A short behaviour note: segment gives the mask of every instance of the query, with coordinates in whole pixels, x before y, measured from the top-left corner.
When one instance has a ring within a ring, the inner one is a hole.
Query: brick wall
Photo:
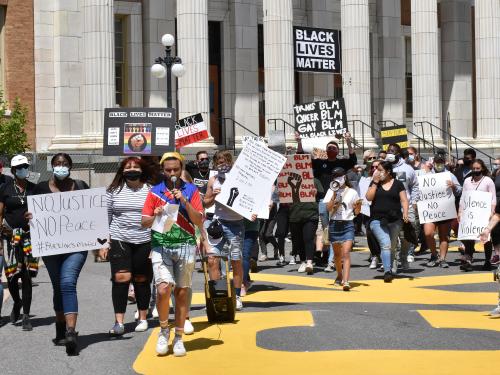
[[[7,98],[9,102],[13,103],[16,97],[19,97],[22,103],[28,107],[28,115],[26,129],[28,136],[28,140],[34,149],[35,142],[35,108],[34,55],[34,21],[33,0],[8,0],[6,9],[5,22],[5,44],[4,48],[5,64],[5,82]]]

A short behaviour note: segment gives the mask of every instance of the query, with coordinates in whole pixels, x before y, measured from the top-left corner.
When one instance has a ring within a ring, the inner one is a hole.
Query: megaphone
[[[330,189],[334,192],[338,191],[340,188],[340,183],[338,181],[334,180],[330,183]]]

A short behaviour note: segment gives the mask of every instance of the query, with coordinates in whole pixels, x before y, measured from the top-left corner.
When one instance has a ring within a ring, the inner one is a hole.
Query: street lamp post
[[[167,107],[172,108],[171,80],[172,73],[176,77],[181,77],[185,73],[185,69],[183,65],[180,57],[175,56],[171,56],[172,48],[175,43],[175,39],[173,35],[169,34],[166,34],[162,36],[161,42],[165,48],[165,57],[159,57],[155,59],[155,64],[151,68],[151,74],[155,77],[159,79],[167,77]]]

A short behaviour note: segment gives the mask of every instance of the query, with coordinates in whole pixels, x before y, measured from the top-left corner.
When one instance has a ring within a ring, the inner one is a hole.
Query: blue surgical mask
[[[20,169],[16,169],[15,172],[16,177],[22,180],[26,179],[27,178],[29,174],[29,170],[26,168],[22,168]]]
[[[415,160],[415,156],[412,154],[411,153],[408,157],[408,161],[411,162],[413,162]]]
[[[54,175],[57,179],[62,180],[68,177],[70,173],[69,168],[66,166],[55,166],[53,169],[53,171]]]

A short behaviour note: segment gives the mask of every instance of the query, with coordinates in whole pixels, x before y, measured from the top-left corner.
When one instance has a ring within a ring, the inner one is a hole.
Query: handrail
[[[270,126],[272,121],[274,125],[274,130],[278,130],[277,127],[277,123],[279,122],[283,124],[283,130],[286,136],[286,128],[288,127],[292,129],[292,134],[296,133],[295,132],[295,126],[285,120],[281,118],[272,118],[267,120],[267,121]]]
[[[458,142],[470,148],[483,155],[489,159],[490,166],[491,168],[492,162],[495,158],[489,155],[457,137],[453,135],[449,132],[447,130],[443,129],[428,121],[417,121],[419,122],[414,122],[414,126],[419,126],[422,130],[422,136],[425,136],[424,131],[424,124],[429,125],[431,136],[433,135],[433,128],[438,129],[442,134],[446,136],[447,142],[455,144],[455,152],[457,161],[460,158],[458,152]]]
[[[236,152],[236,144],[235,140],[236,134],[236,126],[240,127],[246,132],[250,133],[250,135],[258,137],[259,135],[257,134],[240,123],[233,118],[227,117],[221,117],[220,119],[223,125],[222,128],[224,147],[227,149],[232,148]],[[230,129],[226,125],[229,120],[231,124]],[[230,135],[228,130],[231,130]],[[228,141],[232,140],[232,142]]]

